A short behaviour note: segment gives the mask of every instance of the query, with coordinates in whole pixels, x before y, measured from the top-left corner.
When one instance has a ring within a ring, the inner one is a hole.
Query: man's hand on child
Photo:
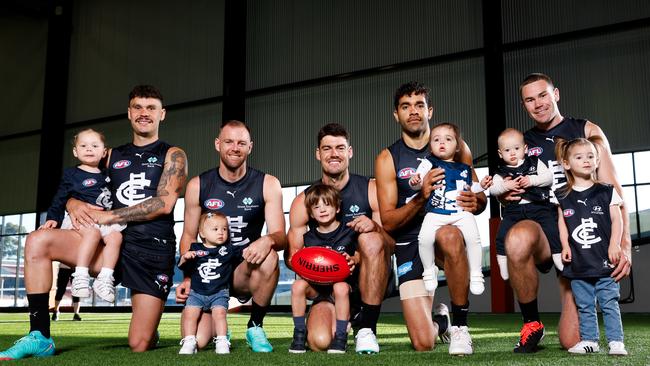
[[[49,229],[53,229],[57,227],[57,221],[53,220],[47,220],[44,224],[39,227],[38,230]]]

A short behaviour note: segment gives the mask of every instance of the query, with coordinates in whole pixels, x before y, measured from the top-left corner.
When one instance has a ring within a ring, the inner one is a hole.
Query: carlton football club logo
[[[131,162],[128,160],[121,160],[114,163],[113,166],[114,169],[122,169],[127,167],[131,165]]]
[[[118,201],[127,206],[132,206],[141,202],[149,198],[142,191],[146,189],[151,184],[150,180],[146,179],[145,173],[139,173],[137,174],[131,173],[128,180],[122,183],[117,189],[116,194]]]
[[[592,220],[594,218],[587,218],[589,219],[581,218],[581,225],[574,229],[571,235],[576,242],[581,245],[581,248],[586,249],[591,248],[591,245],[595,244],[601,241],[601,237],[595,235],[594,231],[598,228],[598,224]]]
[[[90,187],[94,186],[97,182],[95,179],[91,178],[87,179],[82,182],[82,185],[86,187]]]
[[[223,208],[225,204],[224,203],[222,200],[218,199],[208,199],[204,202],[204,206],[208,209],[213,210],[217,210]]]
[[[416,173],[416,171],[414,168],[410,167],[407,167],[400,170],[397,175],[399,179],[408,179]]]
[[[529,148],[528,155],[529,156],[539,156],[542,154],[543,150],[541,147],[532,147],[534,148]]]

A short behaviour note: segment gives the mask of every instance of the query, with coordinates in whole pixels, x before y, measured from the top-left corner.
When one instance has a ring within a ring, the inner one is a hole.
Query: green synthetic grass
[[[417,353],[411,349],[402,317],[398,314],[383,314],[378,329],[381,353],[377,355],[355,355],[353,340],[351,335],[347,355],[332,355],[308,352],[299,356],[287,353],[292,333],[292,322],[289,314],[267,315],[264,327],[275,349],[272,354],[253,354],[243,340],[248,315],[229,314],[229,326],[232,331],[232,350],[230,355],[217,355],[210,349],[202,351],[193,356],[178,356],[179,328],[180,313],[164,314],[159,330],[161,337],[160,345],[157,349],[141,354],[131,353],[128,348],[126,335],[131,314],[83,314],[83,322],[72,322],[70,313],[63,313],[59,322],[52,323],[52,334],[56,343],[57,356],[48,358],[13,361],[12,364],[67,365],[217,365],[234,366],[238,365],[257,366],[270,364],[279,365],[340,365],[344,364],[365,365],[385,365],[400,366],[441,364],[446,365],[494,365],[498,364],[517,365],[594,365],[598,364],[633,365],[650,365],[650,317],[646,314],[623,314],[626,346],[631,355],[624,357],[613,357],[606,354],[606,342],[601,338],[601,353],[593,355],[570,355],[560,348],[556,330],[558,314],[543,314],[542,318],[547,330],[542,349],[537,354],[515,355],[511,351],[518,338],[520,319],[518,315],[471,314],[469,319],[475,350],[474,356],[454,357],[448,355],[448,345],[438,345],[434,351]],[[27,314],[0,314],[0,348],[6,348],[29,330]]]

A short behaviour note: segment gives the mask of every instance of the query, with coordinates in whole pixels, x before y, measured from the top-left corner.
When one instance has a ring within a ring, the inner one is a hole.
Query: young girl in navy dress
[[[566,173],[567,183],[557,194],[560,206],[559,225],[562,248],[562,258],[565,263],[563,276],[571,280],[571,287],[578,310],[581,341],[569,349],[569,353],[580,354],[599,352],[599,332],[596,305],[596,300],[602,311],[610,355],[627,355],[623,340],[623,331],[619,306],[620,286],[610,275],[621,257],[622,221],[620,206],[623,202],[613,186],[599,183],[596,177],[598,158],[597,140],[592,141],[582,138],[567,141],[560,141],[556,148],[556,154]]]

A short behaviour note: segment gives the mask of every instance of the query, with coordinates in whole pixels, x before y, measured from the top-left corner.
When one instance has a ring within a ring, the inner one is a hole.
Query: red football
[[[322,247],[307,247],[301,249],[294,254],[291,260],[291,264],[295,272],[301,277],[309,282],[320,284],[331,284],[345,280],[350,274],[349,267],[345,258],[343,255],[331,249]]]

